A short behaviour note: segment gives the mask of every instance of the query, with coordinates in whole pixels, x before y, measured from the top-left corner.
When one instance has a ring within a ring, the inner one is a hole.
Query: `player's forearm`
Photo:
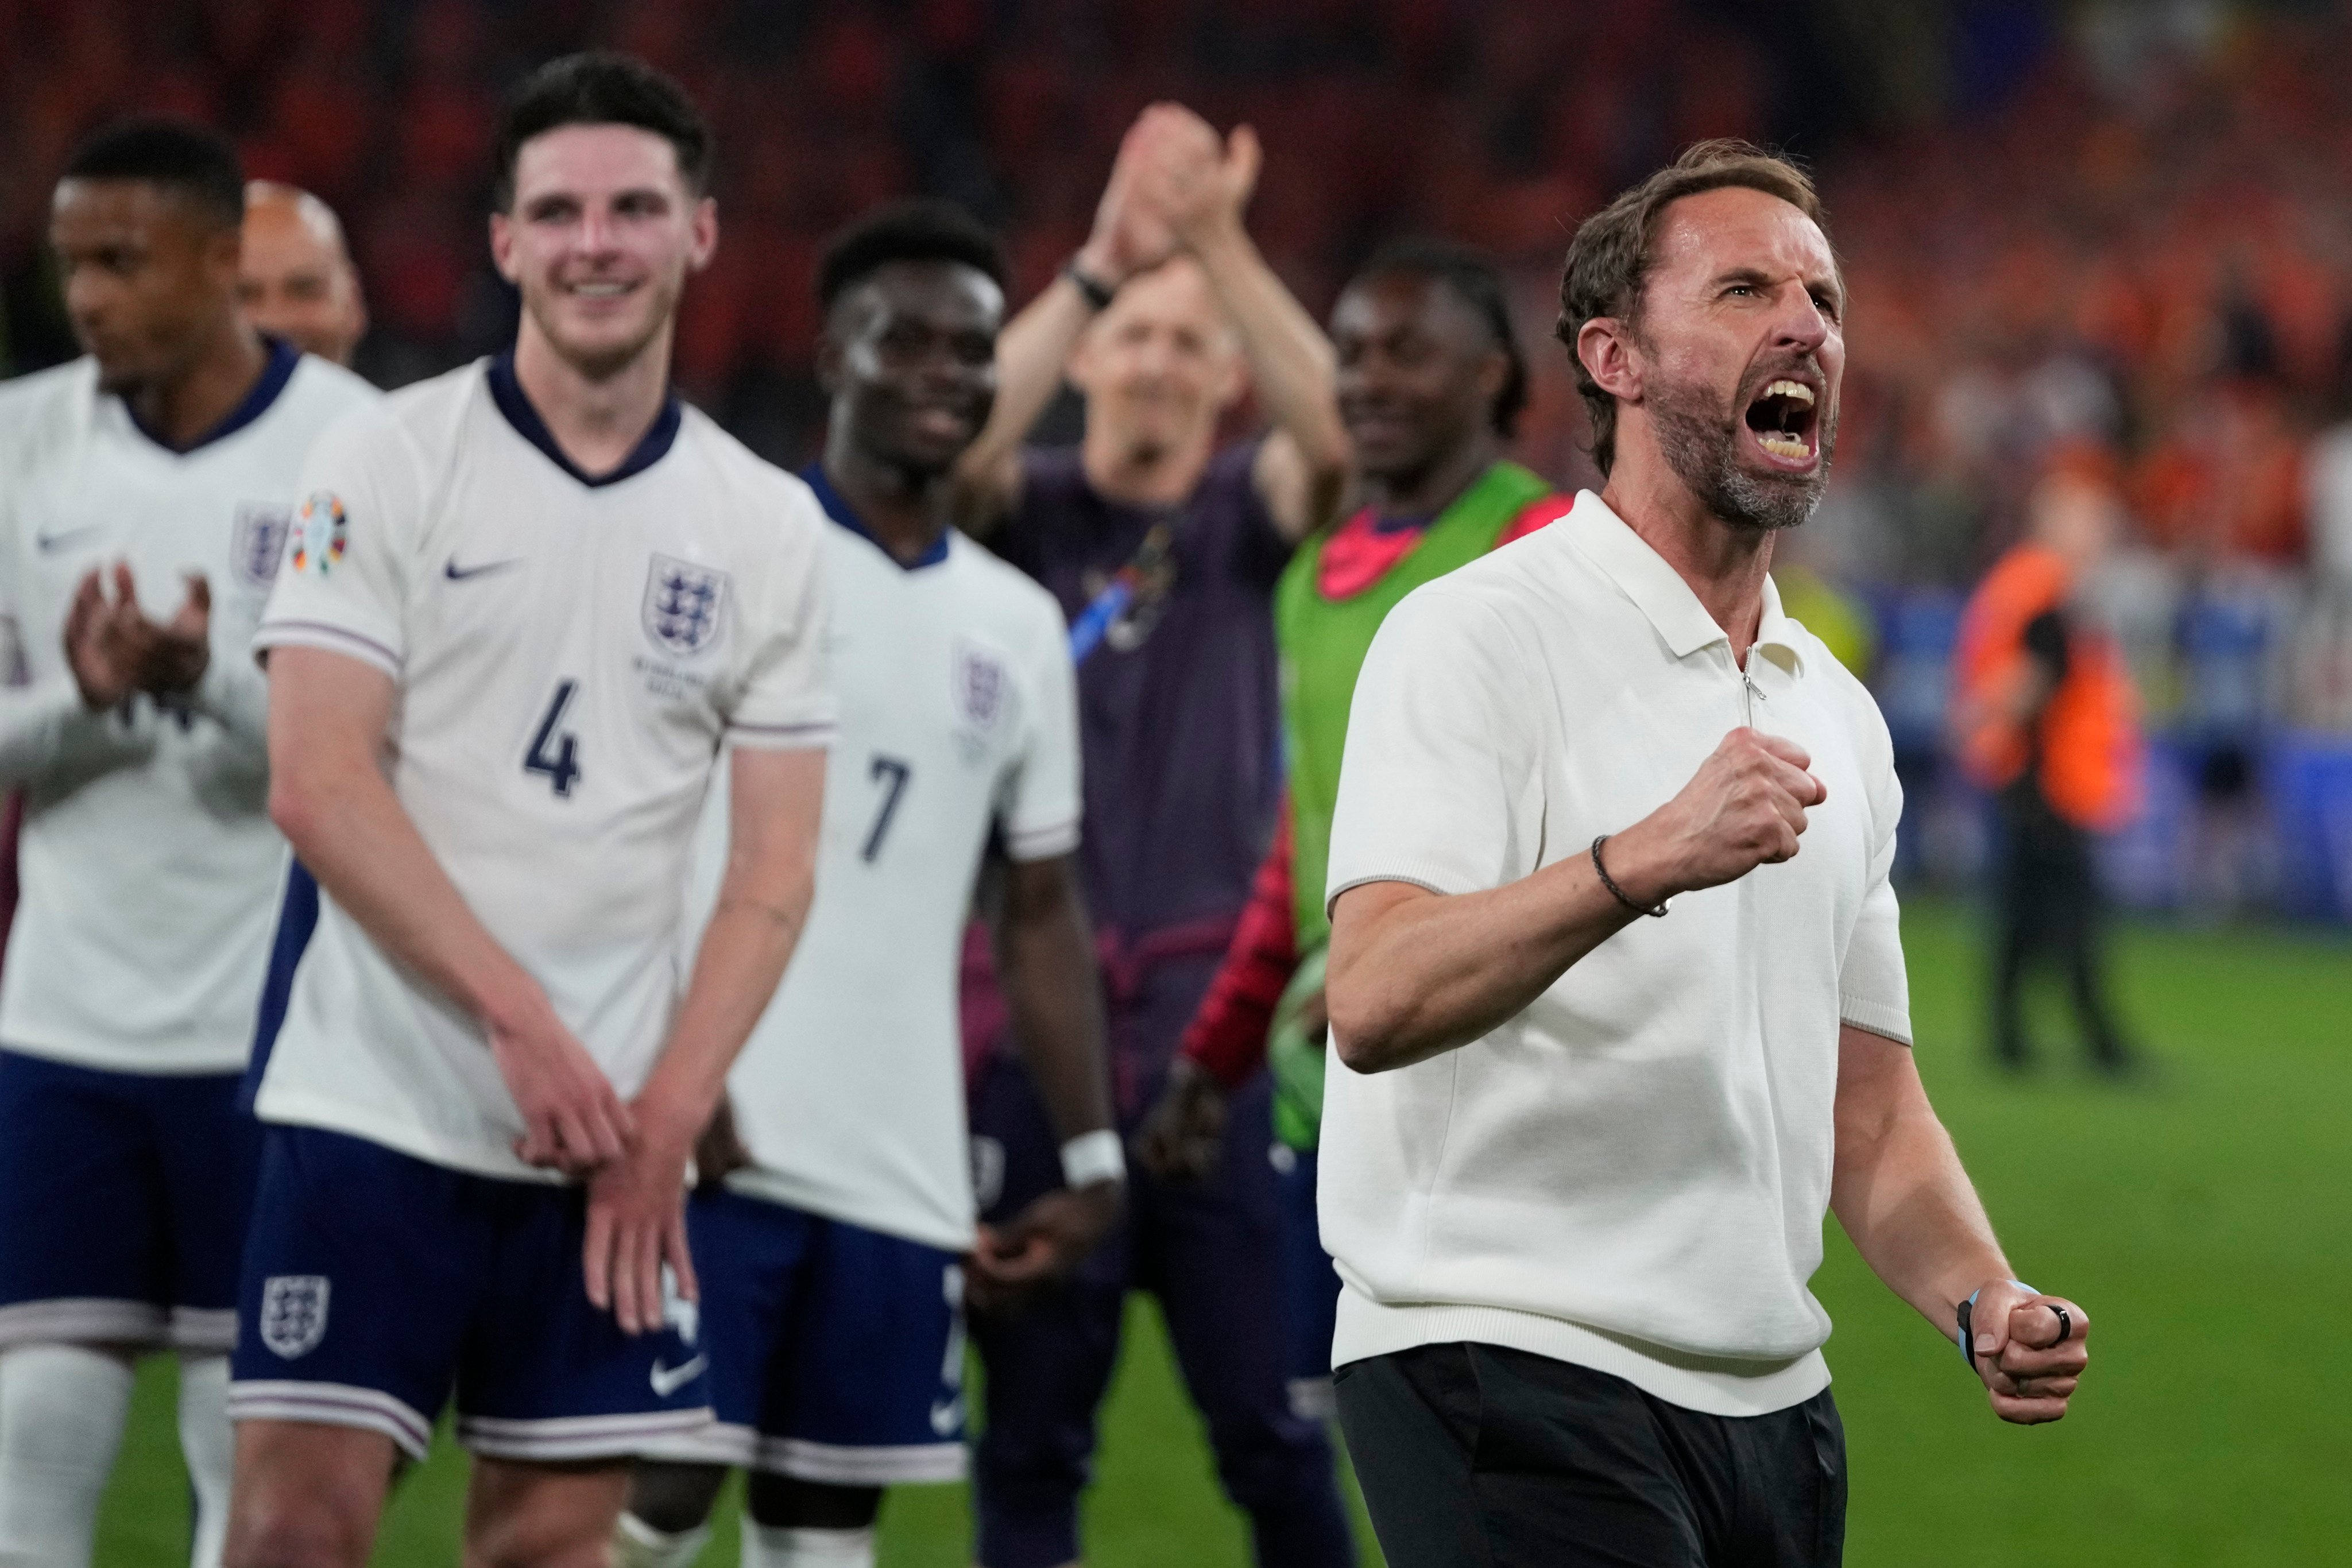
[[[1013,1032],[1058,1136],[1063,1142],[1114,1124],[1108,1091],[1104,1021],[1097,969],[1083,900],[1077,893],[1075,871],[1066,857],[1050,862],[1016,863],[1011,867],[997,929],[997,964]]]
[[[1271,422],[1295,443],[1305,464],[1317,473],[1343,474],[1352,454],[1336,403],[1336,354],[1328,338],[1268,265],[1238,219],[1216,228],[1192,247],[1239,338],[1258,395]]]
[[[54,768],[68,765],[89,768],[126,765],[147,755],[140,725],[130,709],[90,710],[69,675],[61,674],[29,686],[0,688],[0,787],[31,783]]]
[[[998,387],[990,419],[978,438],[958,461],[955,473],[959,524],[971,533],[985,533],[1013,501],[1018,450],[1060,388],[1068,354],[1094,314],[1090,303],[1066,277],[1058,277],[1003,329],[996,344]]]
[[[1956,1304],[1990,1280],[2010,1277],[2010,1267],[1949,1137],[1920,1087],[1908,1048],[1848,1026],[1842,1030],[1832,1207],[1851,1241],[1882,1281],[1944,1334],[1953,1332]]]
[[[417,974],[467,1015],[488,1025],[546,1005],[541,988],[488,933],[448,877],[374,763],[322,755],[286,734],[274,714],[270,812],[298,855],[326,892],[391,958]]]
[[[235,740],[257,751],[266,748],[268,737],[268,691],[267,678],[250,660],[241,657],[212,659],[189,695],[193,707],[223,725]]]
[[[728,857],[711,918],[705,928],[688,985],[663,1051],[636,1101],[640,1120],[684,1147],[705,1127],[721,1098],[728,1071],[775,992],[806,922],[814,891],[826,755],[824,750],[738,750],[728,757],[730,810]]]
[[[722,1096],[728,1072],[779,986],[803,926],[814,887],[810,867],[804,862],[778,875],[730,874],[700,943],[692,974],[664,1051],[636,1100],[641,1120],[688,1144],[708,1124]]]
[[[1335,909],[1326,991],[1333,1039],[1343,1063],[1361,1073],[1406,1066],[1476,1040],[1526,1009],[1568,969],[1635,917],[1601,884],[1587,857],[1578,856],[1501,888],[1446,896],[1399,883],[1376,883],[1349,891]]]

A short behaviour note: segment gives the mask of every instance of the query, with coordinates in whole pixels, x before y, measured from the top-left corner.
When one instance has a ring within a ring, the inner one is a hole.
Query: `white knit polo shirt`
[[[1679,575],[1592,493],[1564,519],[1415,591],[1383,622],[1356,687],[1332,839],[1328,896],[1371,881],[1406,881],[1448,895],[1493,889],[1586,852],[1595,834],[1623,830],[1674,797],[1730,730],[1746,724],[1803,745],[1826,791],[1792,860],[1675,900],[1665,918],[1636,920],[1570,969],[1527,1009],[1477,1041],[1412,1066],[1366,1076],[1330,1062],[1320,1157],[1320,1227],[1343,1279],[1334,1364],[1426,1343],[1466,1341],[1511,1346],[1613,1374],[1675,1405],[1723,1415],[1757,1415],[1803,1401],[1827,1385],[1828,1317],[1807,1288],[1822,1255],[1841,1021],[1908,1043],[1907,989],[1889,873],[1901,801],[1885,725],[1866,690],[1766,591],[1759,638],[1742,674],[1725,636]]]

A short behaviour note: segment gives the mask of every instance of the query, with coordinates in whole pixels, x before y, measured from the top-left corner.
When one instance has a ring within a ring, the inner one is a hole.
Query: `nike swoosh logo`
[[[930,1422],[936,1434],[943,1438],[951,1436],[962,1423],[964,1416],[964,1400],[960,1396],[944,1401],[934,1401],[929,1413]]]
[[[445,564],[445,577],[450,581],[459,581],[499,571],[520,565],[522,561],[518,558],[461,568],[453,555]]]
[[[55,534],[37,534],[37,546],[44,553],[52,552],[72,542],[99,531],[99,525],[88,525]]]
[[[651,1369],[649,1375],[650,1385],[658,1397],[668,1397],[702,1371],[707,1364],[707,1356],[698,1354],[688,1362],[674,1368],[665,1366],[657,1362]]]

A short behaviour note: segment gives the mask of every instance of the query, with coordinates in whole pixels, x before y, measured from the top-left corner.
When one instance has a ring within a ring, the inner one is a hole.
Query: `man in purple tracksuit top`
[[[1272,830],[1281,779],[1271,593],[1294,543],[1333,512],[1348,463],[1327,340],[1264,263],[1241,225],[1259,152],[1246,128],[1223,140],[1187,110],[1160,104],[1128,133],[1088,245],[1001,337],[997,411],[961,465],[970,527],[1057,595],[1070,619],[1079,676],[1087,828],[1079,854],[1101,948],[1119,1113],[1129,1131],[1157,1094],[1178,1039],[1215,970]],[[978,1561],[986,1568],[1058,1568],[1080,1558],[1076,1517],[1129,1287],[1159,1295],[1186,1382],[1207,1420],[1224,1490],[1251,1517],[1260,1564],[1329,1568],[1354,1562],[1321,1412],[1293,1410],[1286,1392],[1267,1087],[1262,1078],[1236,1098],[1221,1172],[1206,1183],[1165,1186],[1132,1171],[1128,1218],[1071,1280],[1008,1313],[979,1315],[973,1333],[988,1371],[986,1422],[977,1460]],[[1061,1180],[1053,1133],[1017,1060],[979,1040],[971,1116],[984,1218],[992,1222]],[[1066,372],[1087,400],[1087,435],[1075,450],[1021,448]],[[1215,450],[1218,419],[1252,383],[1275,428],[1264,440]],[[987,1037],[985,988],[969,977],[968,1027]]]

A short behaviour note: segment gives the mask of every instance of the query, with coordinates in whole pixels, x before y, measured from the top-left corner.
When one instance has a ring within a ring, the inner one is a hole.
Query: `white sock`
[[[235,1437],[227,1412],[230,1360],[226,1354],[184,1355],[181,1361],[178,1418],[181,1445],[195,1502],[191,1568],[220,1568],[228,1523]]]
[[[757,1523],[747,1516],[742,1522],[742,1568],[876,1568],[876,1531],[871,1527],[849,1530],[768,1526]]]
[[[618,1519],[612,1542],[612,1568],[690,1568],[709,1539],[712,1531],[707,1523],[684,1531],[666,1532],[656,1529],[626,1511]]]
[[[99,1502],[117,1455],[131,1394],[133,1373],[127,1358],[79,1345],[30,1343],[0,1351],[0,1568],[88,1568],[91,1557]]]

